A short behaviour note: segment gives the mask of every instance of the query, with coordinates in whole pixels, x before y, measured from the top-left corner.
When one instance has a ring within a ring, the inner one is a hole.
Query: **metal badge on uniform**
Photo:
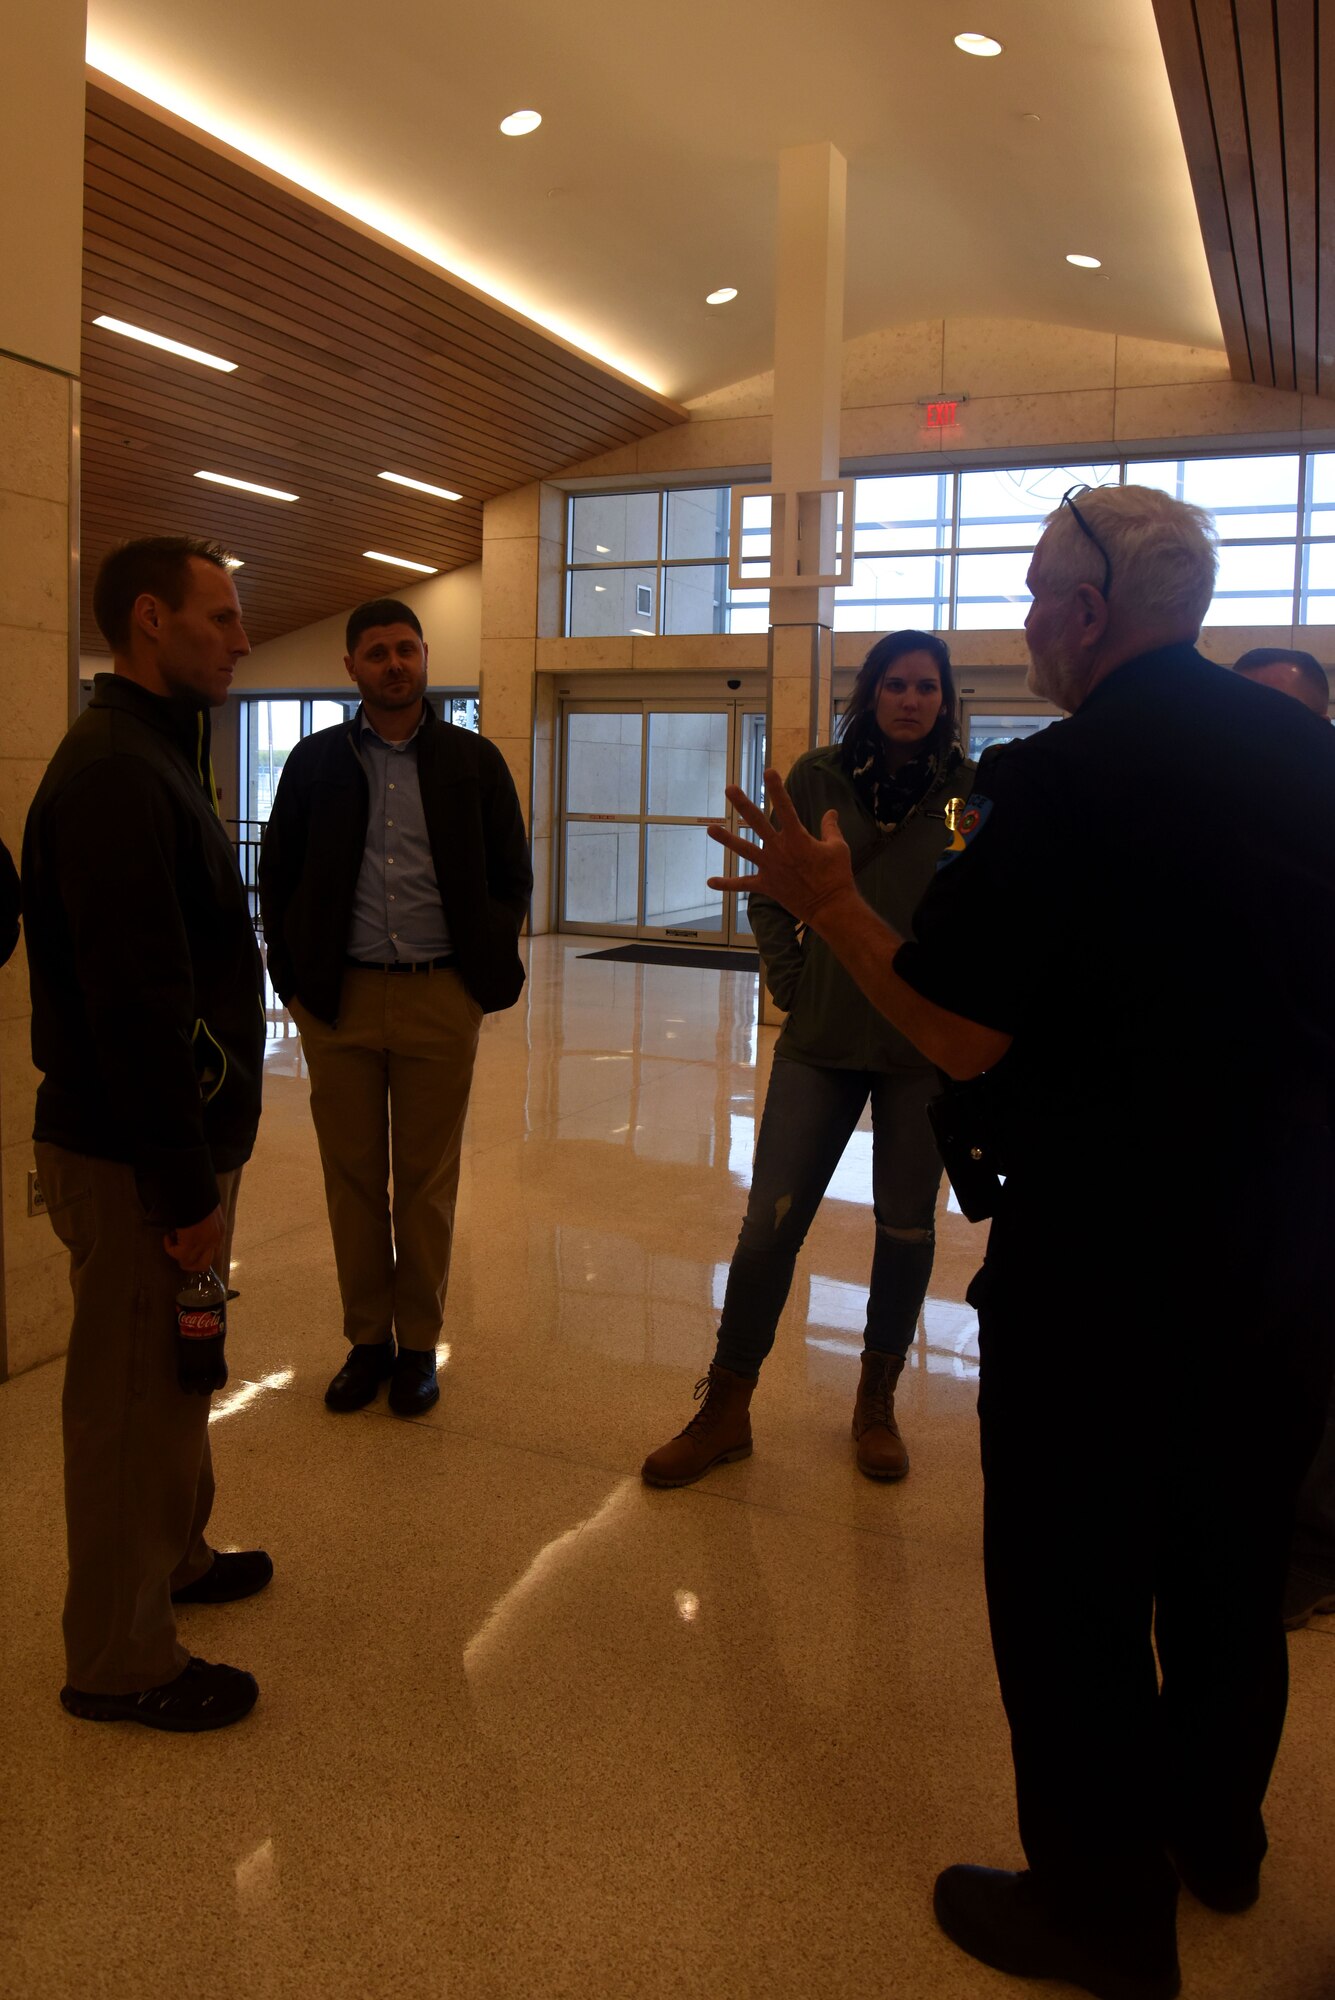
[[[952,838],[936,863],[938,871],[963,852],[985,823],[991,812],[993,801],[984,795],[974,792],[966,801],[958,797],[952,798],[945,807],[945,819]]]

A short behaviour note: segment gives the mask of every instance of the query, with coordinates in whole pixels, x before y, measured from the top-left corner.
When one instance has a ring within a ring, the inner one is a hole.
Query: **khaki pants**
[[[338,1025],[332,1028],[293,1004],[310,1073],[312,1113],[321,1155],[346,1338],[353,1343],[380,1342],[396,1332],[401,1348],[433,1350],[442,1324],[452,1244],[462,1140],[482,1013],[453,968],[395,973],[349,967],[345,972]]]
[[[64,1623],[69,1685],[86,1693],[123,1694],[162,1684],[182,1671],[190,1655],[177,1641],[170,1592],[203,1575],[213,1558],[204,1537],[215,1491],[208,1439],[209,1398],[181,1391],[175,1372],[175,1299],[183,1274],[163,1248],[164,1225],[145,1213],[131,1167],[41,1143],[35,1148],[37,1169],[53,1226],[70,1253],[74,1309],[62,1395],[69,1574]],[[230,1259],[240,1171],[219,1175],[220,1198],[227,1225],[224,1268]]]

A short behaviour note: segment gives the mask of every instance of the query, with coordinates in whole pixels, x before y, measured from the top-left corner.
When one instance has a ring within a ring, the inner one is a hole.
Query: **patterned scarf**
[[[937,725],[914,756],[892,772],[886,754],[887,744],[870,711],[859,717],[841,743],[841,764],[864,808],[882,831],[892,831],[962,759],[962,753],[946,734],[944,724]]]

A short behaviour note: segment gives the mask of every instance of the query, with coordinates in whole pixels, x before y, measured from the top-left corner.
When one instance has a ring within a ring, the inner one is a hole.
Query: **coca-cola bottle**
[[[178,1382],[183,1391],[207,1396],[225,1385],[229,1376],[224,1351],[226,1327],[226,1286],[211,1267],[205,1271],[189,1274],[176,1296],[177,1316],[176,1350]]]

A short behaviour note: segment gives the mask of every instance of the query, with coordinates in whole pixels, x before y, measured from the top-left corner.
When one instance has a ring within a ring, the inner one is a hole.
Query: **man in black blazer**
[[[319,1141],[349,1353],[324,1398],[336,1412],[363,1408],[390,1377],[389,1405],[398,1415],[418,1415],[437,1402],[436,1355],[449,1269],[463,1130],[482,1016],[516,1002],[526,976],[516,945],[533,883],[528,846],[516,791],[500,752],[484,738],[440,721],[425,698],[428,655],[418,617],[399,600],[377,599],[355,609],[348,622],[345,667],[363,699],[354,719],[301,740],[287,759],[263,842],[258,879],[270,978],[299,1025],[310,1074],[312,1112]]]

